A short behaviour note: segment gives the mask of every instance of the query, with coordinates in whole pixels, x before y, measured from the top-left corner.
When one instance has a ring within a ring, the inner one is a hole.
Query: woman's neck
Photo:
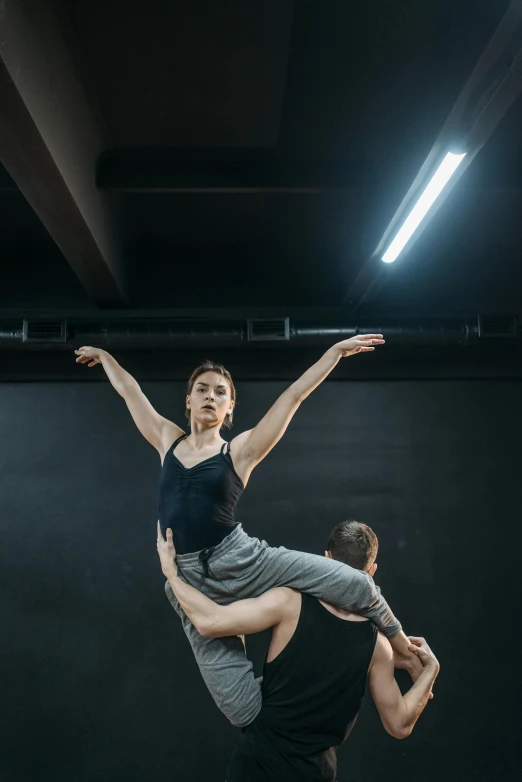
[[[216,426],[209,427],[207,426],[203,426],[197,422],[193,422],[191,426],[191,430],[187,438],[186,438],[190,446],[196,450],[204,449],[223,442],[223,438],[221,437],[219,428]]]

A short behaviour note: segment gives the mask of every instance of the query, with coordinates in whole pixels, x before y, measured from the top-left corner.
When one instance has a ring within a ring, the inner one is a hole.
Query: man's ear
[[[332,559],[332,555],[330,551],[325,551],[325,557],[331,559]]]
[[[368,571],[368,575],[369,573],[370,577],[373,577],[377,569],[377,564],[375,561],[371,566],[369,570]]]

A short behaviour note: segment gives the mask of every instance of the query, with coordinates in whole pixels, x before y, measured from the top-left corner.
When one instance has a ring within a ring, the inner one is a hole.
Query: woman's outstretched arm
[[[281,395],[256,427],[239,435],[231,443],[232,454],[236,468],[241,470],[242,475],[247,479],[251,471],[270,451],[277,443],[285,432],[293,416],[301,404],[330,373],[342,358],[362,352],[374,351],[376,345],[385,344],[382,334],[360,335],[338,343],[325,352],[319,361],[310,368]]]
[[[148,442],[156,448],[162,458],[173,441],[184,433],[182,429],[172,422],[160,415],[153,407],[141,389],[138,383],[107,351],[89,346],[85,346],[75,351],[77,363],[87,363],[90,368],[101,363],[113,387],[124,400],[138,429]]]

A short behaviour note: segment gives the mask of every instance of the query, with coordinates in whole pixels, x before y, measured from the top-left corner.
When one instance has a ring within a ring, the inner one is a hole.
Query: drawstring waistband
[[[239,523],[220,543],[213,547],[216,559],[234,549],[244,541],[250,538],[244,531]],[[199,563],[201,551],[197,551],[184,554],[178,554],[176,559],[178,566],[183,569],[187,567],[191,568],[195,566]]]
[[[201,563],[203,567],[204,573],[205,578],[213,577],[209,565],[209,561],[214,552],[216,547],[211,547],[206,549],[201,550],[198,554],[198,558]]]

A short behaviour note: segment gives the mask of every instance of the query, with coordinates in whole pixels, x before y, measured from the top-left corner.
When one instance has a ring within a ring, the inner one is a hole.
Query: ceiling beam
[[[346,155],[333,158],[293,158],[287,155],[281,156],[275,149],[243,148],[167,148],[127,147],[107,149],[99,157],[96,168],[96,184],[100,190],[125,193],[208,193],[287,192],[299,194],[337,191],[342,194],[381,193],[381,183],[377,175],[373,177],[361,170],[360,161]],[[501,185],[494,179],[474,184],[468,189],[492,192],[514,192],[520,189],[518,183],[505,184],[505,171]]]
[[[106,194],[100,193],[95,187],[95,162],[104,146],[102,134],[90,108],[72,59],[64,42],[69,35],[60,7],[52,0],[4,0],[0,4],[0,159],[10,175],[58,246],[92,300],[99,306],[124,307],[124,273],[116,229]]]
[[[103,153],[97,164],[97,184],[100,189],[116,192],[146,192],[169,193],[219,192],[227,193],[266,192],[314,193],[332,189],[354,189],[366,184],[360,179],[355,182],[353,160],[318,160],[282,159],[271,149],[164,149],[116,148]]]
[[[0,193],[19,193],[19,190],[15,183],[9,175],[4,167],[0,165]]]

